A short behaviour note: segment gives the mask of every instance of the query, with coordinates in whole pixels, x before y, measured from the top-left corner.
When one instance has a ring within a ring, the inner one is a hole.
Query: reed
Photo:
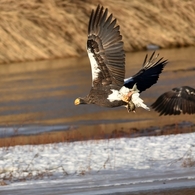
[[[0,138],[0,147],[8,148],[12,146],[21,145],[35,145],[53,143],[65,142],[65,143],[77,141],[84,141],[88,140],[97,141],[101,139],[106,139],[108,140],[112,138],[118,138],[125,137],[132,138],[144,136],[156,136],[165,135],[178,134],[195,132],[195,125],[193,125],[186,127],[178,127],[177,123],[173,124],[172,124],[156,127],[151,126],[149,127],[141,128],[139,129],[135,127],[133,128],[107,129],[101,130],[101,127],[98,132],[97,129],[94,129],[90,126],[84,126],[80,128],[76,129],[62,131],[52,132],[47,132],[39,134],[33,135],[18,135],[16,132],[13,137],[8,137]]]

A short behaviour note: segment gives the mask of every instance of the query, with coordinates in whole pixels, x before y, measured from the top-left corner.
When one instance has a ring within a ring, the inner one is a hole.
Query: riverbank
[[[80,56],[86,53],[87,27],[91,10],[100,4],[108,8],[110,13],[113,13],[118,20],[118,23],[121,27],[121,32],[123,36],[124,46],[125,51],[134,51],[146,49],[148,45],[152,44],[157,45],[161,48],[181,47],[186,46],[195,45],[195,5],[193,1],[166,0],[154,1],[156,0],[148,1],[144,0],[136,1],[127,1],[123,0],[119,1],[107,0],[109,1],[97,0],[92,1],[87,0],[83,1],[79,0],[72,1],[52,0],[47,1],[25,0],[18,1],[4,0],[0,0],[1,5],[0,8],[1,13],[0,34],[1,39],[0,50],[0,64],[4,63],[30,61]]]

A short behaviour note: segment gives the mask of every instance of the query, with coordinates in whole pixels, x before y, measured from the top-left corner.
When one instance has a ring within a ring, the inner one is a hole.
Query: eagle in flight
[[[195,114],[195,89],[191,87],[187,86],[181,86],[183,87],[174,88],[170,91],[164,93],[157,98],[157,99],[151,106],[154,110],[160,113],[159,115],[180,115],[181,113],[186,114]]]
[[[92,86],[88,95],[82,98],[80,97],[75,100],[75,105],[84,104],[94,104],[105,107],[114,107],[125,106],[129,112],[131,111],[135,111],[136,107],[141,107],[149,111],[149,107],[143,103],[143,100],[139,97],[141,92],[145,90],[150,87],[158,81],[159,75],[162,71],[168,61],[166,60],[162,60],[163,58],[158,59],[158,55],[153,52],[150,58],[146,55],[141,70],[133,76],[129,78],[125,79],[125,53],[123,47],[122,35],[120,33],[120,27],[116,24],[117,22],[116,18],[114,18],[112,14],[108,14],[108,9],[104,10],[103,6],[98,5],[95,11],[92,10],[88,26],[87,51],[91,66],[92,76]]]

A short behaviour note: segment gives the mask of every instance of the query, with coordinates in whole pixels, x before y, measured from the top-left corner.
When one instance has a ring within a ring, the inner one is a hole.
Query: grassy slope
[[[59,58],[64,57],[77,56],[85,54],[86,41],[87,35],[87,25],[91,9],[95,7],[99,3],[108,8],[111,13],[118,19],[118,24],[120,24],[126,51],[132,51],[144,49],[149,44],[156,44],[163,48],[182,46],[195,45],[195,4],[193,0],[138,0],[120,0],[116,1],[112,0],[95,0],[91,1],[89,0],[81,1],[77,0],[71,1],[65,0],[22,0],[18,1],[8,0],[0,0],[0,10],[1,14],[0,31],[0,63],[4,63],[45,59]]]

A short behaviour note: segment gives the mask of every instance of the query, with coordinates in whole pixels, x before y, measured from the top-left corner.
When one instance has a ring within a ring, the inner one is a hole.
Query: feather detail
[[[139,96],[141,95],[137,92],[136,92],[134,93],[133,93],[131,101],[135,104],[135,107],[141,107],[149,111],[150,111],[150,109],[147,105],[142,102],[144,102]]]

